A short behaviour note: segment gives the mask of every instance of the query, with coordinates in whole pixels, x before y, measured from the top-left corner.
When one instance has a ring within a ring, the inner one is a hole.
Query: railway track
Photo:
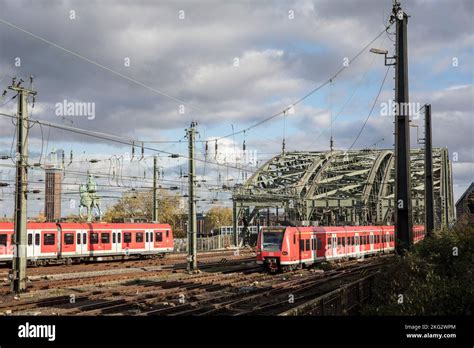
[[[112,268],[155,266],[166,266],[178,263],[186,263],[187,253],[174,253],[166,255],[164,259],[134,259],[92,262],[68,265],[63,265],[31,266],[27,268],[27,276],[30,277],[65,273],[80,272],[94,270],[106,270]],[[199,262],[211,262],[223,259],[229,260],[236,259],[246,256],[253,256],[255,251],[246,249],[239,249],[237,256],[234,249],[209,252],[204,252],[198,253]],[[0,279],[7,278],[11,267],[5,263],[0,266]]]
[[[136,278],[138,275],[142,278],[147,278],[159,275],[163,275],[186,270],[186,263],[177,263],[175,264],[169,264],[154,266],[148,264],[140,267],[133,267],[129,264],[125,268],[111,269],[113,270],[85,271],[79,272],[42,275],[30,277],[28,287],[29,291],[57,289],[94,284],[104,284],[114,282],[123,281]],[[214,256],[198,263],[199,269],[211,272],[233,272],[240,269],[242,263],[254,262],[254,257],[224,258]],[[8,294],[9,290],[9,283],[5,282],[3,288],[0,288],[0,294]],[[254,266],[255,270],[258,267]]]
[[[296,270],[274,275],[263,272],[251,259],[243,259],[232,262],[211,262],[200,266],[201,273],[189,275],[182,269],[171,271],[167,270],[144,272],[137,274],[130,273],[130,277],[122,279],[123,275],[115,275],[116,279],[103,282],[103,278],[91,278],[89,283],[78,286],[77,281],[73,284],[61,283],[58,289],[62,291],[61,295],[38,299],[0,303],[0,313],[12,314],[47,315],[133,315],[146,316],[165,315],[169,316],[182,315],[276,315],[290,311],[294,308],[377,271],[379,267],[387,261],[387,257],[345,262],[328,271],[310,269]],[[75,294],[73,303],[70,295]],[[99,285],[93,283],[102,279]]]

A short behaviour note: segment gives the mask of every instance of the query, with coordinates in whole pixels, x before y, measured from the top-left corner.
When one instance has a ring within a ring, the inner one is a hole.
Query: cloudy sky
[[[30,162],[44,162],[48,153],[57,148],[65,149],[68,168],[64,182],[64,214],[77,211],[77,185],[83,182],[86,170],[104,174],[100,181],[106,207],[127,188],[143,189],[151,185],[153,155],[158,153],[163,187],[176,186],[183,195],[186,179],[179,176],[187,167],[186,159],[174,159],[146,148],[141,160],[141,141],[149,148],[186,155],[185,130],[192,120],[198,122],[198,157],[208,163],[198,162],[198,173],[205,182],[200,189],[203,199],[215,198],[228,205],[228,194],[216,190],[209,196],[206,190],[240,182],[265,160],[279,152],[285,136],[287,150],[328,150],[331,132],[337,149],[347,149],[354,141],[368,115],[386,72],[382,58],[365,50],[355,61],[350,59],[384,30],[391,7],[392,0],[272,1],[52,1],[0,0],[0,90],[7,88],[13,76],[27,80],[32,73],[37,94],[32,118],[111,134],[140,142],[133,155],[129,146],[56,129],[33,127],[30,136]],[[473,120],[474,2],[458,0],[440,1],[416,0],[401,3],[410,17],[408,31],[410,100],[419,105],[432,103],[434,146],[447,146],[453,158],[455,200],[459,197],[472,180],[474,165],[473,144]],[[368,123],[353,148],[391,148],[393,144],[392,118],[381,115],[382,105],[392,99],[394,69],[390,68],[384,87]],[[280,116],[248,131],[219,141],[216,157],[213,139],[239,131],[283,110],[329,78],[349,61],[349,66],[329,84],[306,99],[284,117]],[[10,119],[0,116],[0,153],[10,155],[15,128]],[[69,102],[94,105],[94,115],[60,114],[56,105]],[[393,52],[393,28],[377,39],[370,47],[384,48]],[[0,214],[12,214],[11,186],[3,189]],[[13,183],[12,161],[0,161],[1,181]],[[11,114],[17,109],[10,91],[0,102],[0,112]],[[31,187],[43,189],[42,170],[32,170]],[[30,216],[35,215],[43,209],[41,194],[30,202]],[[244,139],[248,150],[257,155],[250,160],[240,155]],[[212,165],[216,162],[244,168],[240,170]],[[209,140],[207,156],[205,150],[205,140]],[[416,138],[412,136],[412,145],[416,147]],[[201,201],[202,210],[209,205]],[[423,123],[421,117],[413,123]]]

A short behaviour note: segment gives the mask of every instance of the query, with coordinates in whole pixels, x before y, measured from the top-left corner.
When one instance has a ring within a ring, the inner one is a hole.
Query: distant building
[[[472,225],[474,225],[474,181],[459,199],[456,204],[456,213],[458,222],[463,220]]]
[[[196,213],[197,231],[197,237],[202,237],[210,235],[210,233],[206,233],[205,214],[203,213]],[[181,227],[183,231],[187,234],[188,230],[187,229],[188,220],[188,216],[187,214],[183,214],[180,220],[181,222]]]
[[[61,192],[62,170],[55,168],[46,168],[45,187],[45,216],[47,222],[53,222],[59,220],[61,217]]]
[[[64,157],[64,151],[60,149],[58,150],[53,150],[50,154],[49,159],[49,163],[45,165],[45,213],[46,221],[49,222],[59,221],[61,218],[61,188]]]

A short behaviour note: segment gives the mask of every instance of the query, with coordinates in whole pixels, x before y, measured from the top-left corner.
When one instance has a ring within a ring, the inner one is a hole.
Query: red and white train
[[[278,226],[276,227],[266,227],[261,229],[258,236],[256,251],[257,255],[257,263],[272,271],[283,269],[289,269],[329,260],[364,256],[394,250],[394,226],[349,226],[327,227],[320,226],[316,227],[290,227]],[[413,239],[415,243],[424,238],[424,225],[415,225],[413,229]]]
[[[144,223],[27,223],[27,243],[26,248],[28,263],[40,265],[50,263],[68,263],[86,261],[98,261],[113,258],[125,258],[131,256],[158,256],[162,257],[167,253],[172,252],[174,247],[173,232],[169,224]],[[0,262],[7,262],[12,261],[14,253],[14,223],[0,223]]]

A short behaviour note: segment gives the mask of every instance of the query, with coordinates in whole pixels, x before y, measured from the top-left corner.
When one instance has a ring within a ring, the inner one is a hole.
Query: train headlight
[[[288,252],[287,251],[283,251],[282,254],[283,255],[288,255]]]

